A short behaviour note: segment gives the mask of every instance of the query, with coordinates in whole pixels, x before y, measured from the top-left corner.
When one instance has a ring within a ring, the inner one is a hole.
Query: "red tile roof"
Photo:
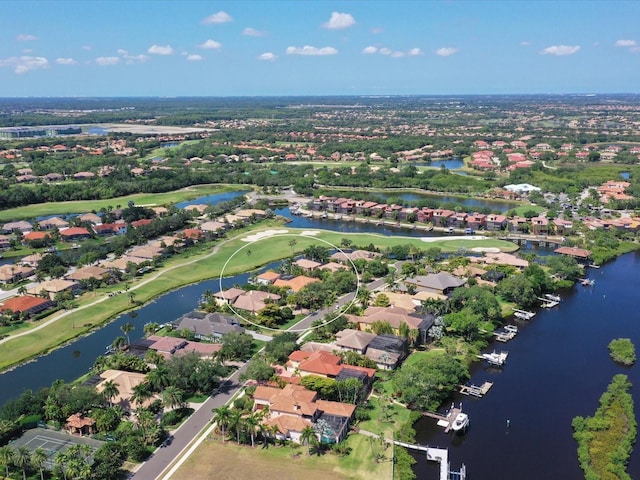
[[[19,313],[31,310],[31,309],[36,308],[48,303],[51,303],[49,299],[31,296],[20,296],[16,297],[13,297],[7,300],[0,305],[1,310],[10,310],[15,313]]]

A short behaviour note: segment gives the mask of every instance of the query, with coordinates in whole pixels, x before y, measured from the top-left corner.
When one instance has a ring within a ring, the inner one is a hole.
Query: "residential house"
[[[314,270],[322,265],[322,263],[311,260],[304,258],[302,258],[295,261],[294,264],[295,265],[299,267],[304,271],[306,272],[310,272]]]
[[[503,215],[499,215],[491,214],[486,216],[485,222],[485,226],[486,230],[491,231],[497,231],[502,230],[506,227],[508,219]]]
[[[364,311],[362,316],[347,314],[346,316],[350,322],[356,324],[359,330],[368,332],[372,331],[373,325],[378,322],[385,322],[389,324],[396,335],[400,333],[401,325],[405,325],[411,330],[418,330],[419,334],[418,340],[424,341],[426,337],[426,333],[433,324],[435,319],[432,315],[428,314],[424,316],[417,316],[413,314],[409,310],[399,307],[381,307],[373,306],[368,308]]]
[[[244,292],[238,296],[233,303],[233,307],[237,309],[249,311],[253,313],[257,313],[263,309],[269,301],[276,302],[281,298],[279,295],[255,290],[250,290],[252,291]]]
[[[61,229],[67,228],[69,226],[69,222],[59,217],[53,217],[51,218],[42,220],[38,222],[40,228],[47,230],[54,228]]]
[[[130,265],[132,265],[136,267],[149,261],[142,258],[128,256],[124,256],[119,258],[112,261],[107,261],[100,264],[101,266],[110,270],[117,270],[124,273],[126,272]]]
[[[10,248],[11,242],[11,237],[4,235],[0,235],[0,249],[5,249]]]
[[[363,355],[366,351],[369,344],[377,335],[372,333],[353,329],[346,329],[336,333],[336,338],[335,345],[342,350],[347,350],[356,352]]]
[[[336,252],[330,256],[331,261],[339,262],[345,264],[350,265],[350,263],[360,259],[363,259],[369,261],[382,257],[382,253],[368,251],[364,250],[356,250],[350,251],[344,250],[341,252]]]
[[[140,405],[136,401],[131,399],[134,394],[134,387],[144,382],[146,378],[146,374],[116,370],[107,370],[100,374],[101,381],[95,386],[98,392],[102,391],[106,382],[111,381],[118,385],[118,394],[109,400],[115,405],[121,406],[125,411],[134,410],[140,406],[147,407],[156,399],[153,397],[145,401]]]
[[[81,227],[71,227],[66,229],[59,232],[62,239],[66,241],[74,241],[86,239],[91,237],[91,233],[85,228]]]
[[[27,289],[27,293],[31,295],[38,296],[45,292],[49,295],[49,298],[54,299],[56,295],[65,292],[71,292],[72,295],[80,289],[80,284],[74,281],[59,279],[54,279],[35,284]]]
[[[47,310],[55,306],[55,302],[51,301],[52,300],[32,296],[24,295],[20,296],[12,297],[4,301],[0,306],[0,311],[9,311],[15,314],[22,314],[33,315]]]
[[[126,223],[108,223],[106,224],[101,224],[93,225],[92,229],[96,234],[100,236],[115,235],[121,235],[126,233],[127,229]]]
[[[276,280],[280,279],[282,275],[277,272],[270,270],[256,276],[255,283],[262,285],[269,285],[273,284]]]
[[[284,278],[280,278],[274,281],[273,285],[277,287],[284,287],[293,292],[297,292],[311,283],[320,282],[319,279],[301,275],[288,279]]]
[[[408,348],[406,339],[398,336],[386,334],[377,335],[369,344],[365,356],[375,362],[378,368],[384,370],[391,370],[397,367],[406,356]]]
[[[24,233],[34,230],[32,224],[26,221],[13,221],[15,222],[10,222],[3,225],[2,229],[3,233],[13,233],[14,231],[18,231]]]
[[[207,314],[203,312],[194,311],[184,315],[174,322],[178,331],[185,330],[192,331],[197,339],[208,341],[212,341],[221,337],[225,334],[232,332],[241,333],[245,331],[236,317],[219,313],[211,313]]]
[[[417,291],[428,291],[444,295],[449,295],[454,289],[465,285],[467,281],[466,279],[457,277],[447,272],[441,272],[434,274],[422,275],[406,278],[404,281],[406,285],[413,285]]]
[[[31,266],[27,265],[11,264],[0,265],[0,283],[7,284],[11,283],[15,283],[34,274],[35,272],[35,268]]]
[[[87,222],[96,225],[102,223],[102,218],[98,215],[94,213],[90,212],[91,213],[86,213],[79,216],[78,219],[82,222]]]
[[[28,244],[32,242],[46,242],[47,240],[51,240],[51,235],[47,232],[36,231],[32,231],[24,234],[22,238],[22,244],[24,245]]]
[[[535,235],[545,235],[548,233],[549,221],[546,217],[537,216],[530,219],[532,228],[532,233]]]
[[[78,269],[64,276],[67,280],[76,281],[85,281],[93,279],[98,280],[104,280],[108,278],[111,274],[109,269],[103,267],[95,266],[87,266]]]
[[[213,296],[218,304],[222,306],[228,303],[233,304],[238,297],[246,293],[244,290],[234,287],[224,291],[216,292]]]
[[[568,247],[565,246],[555,249],[553,253],[569,256],[575,258],[579,261],[584,261],[582,262],[588,261],[591,255],[591,252],[585,249],[581,249],[576,247]]]

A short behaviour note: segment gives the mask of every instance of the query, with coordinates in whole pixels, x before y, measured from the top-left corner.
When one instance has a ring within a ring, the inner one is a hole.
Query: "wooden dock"
[[[487,361],[489,364],[497,366],[503,366],[506,362],[508,356],[508,352],[503,351],[499,353],[494,351],[491,353],[486,353],[476,356],[480,359]]]
[[[484,382],[481,386],[473,385],[460,385],[460,393],[465,395],[469,395],[481,398],[486,395],[493,385],[493,382]]]
[[[422,412],[422,415],[438,420],[437,425],[444,428],[445,433],[449,433],[458,414],[463,411],[459,408],[453,408],[445,415],[433,412]]]
[[[559,305],[559,301],[552,300],[548,298],[538,297],[536,298],[544,303],[540,304],[542,308],[553,308]]]

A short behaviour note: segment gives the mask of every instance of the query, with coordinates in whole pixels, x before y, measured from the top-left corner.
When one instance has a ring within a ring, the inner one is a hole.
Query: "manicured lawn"
[[[252,448],[248,446],[238,446],[232,442],[223,443],[219,440],[208,440],[203,442],[176,472],[175,478],[180,478],[194,480],[202,480],[216,478],[228,480],[243,480],[255,478],[266,480],[274,479],[283,480],[323,480],[330,478],[337,480],[343,480],[369,477],[357,477],[338,474],[338,459],[335,455],[314,456],[308,457],[304,446],[294,450],[290,447],[276,447],[272,446],[264,450],[261,445]]]
[[[4,210],[0,214],[0,221],[6,222],[14,220],[25,219],[57,214],[82,213],[97,211],[104,207],[120,205],[125,207],[129,201],[134,201],[136,205],[168,205],[202,196],[247,188],[246,186],[224,185],[204,185],[200,186],[193,186],[171,192],[152,194],[137,194],[109,199],[101,200],[72,201],[64,202],[53,202],[42,204],[36,204]]]

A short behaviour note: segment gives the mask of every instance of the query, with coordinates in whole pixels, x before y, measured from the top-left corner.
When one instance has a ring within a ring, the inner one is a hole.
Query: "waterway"
[[[607,345],[614,338],[630,338],[636,346],[640,346],[640,336],[637,294],[640,289],[640,254],[632,253],[589,273],[597,281],[593,287],[578,286],[561,294],[563,300],[557,308],[540,312],[529,323],[519,323],[520,333],[508,344],[495,344],[496,349],[509,351],[508,363],[501,369],[479,366],[473,369],[471,383],[479,385],[486,381],[494,382],[493,387],[482,400],[458,395],[454,402],[463,402],[463,408],[470,416],[470,428],[465,436],[445,435],[432,419],[422,418],[416,425],[418,443],[450,448],[449,457],[453,470],[465,463],[470,478],[516,478],[523,480],[555,479],[578,480],[585,478],[577,462],[577,446],[572,437],[571,421],[576,416],[592,416],[598,406],[598,400],[615,374],[622,373],[630,377],[636,404],[635,415],[640,419],[640,371],[637,366],[626,368],[615,364],[609,358]],[[416,456],[419,462],[415,469],[420,479],[437,478],[435,466]],[[640,478],[640,451],[637,446],[627,467],[631,478]]]
[[[416,425],[418,443],[449,448],[451,464],[455,470],[464,462],[472,478],[519,478],[523,480],[545,478],[582,479],[571,430],[571,420],[575,415],[589,416],[596,410],[600,397],[615,373],[627,373],[633,383],[636,400],[636,416],[640,419],[640,405],[637,394],[640,383],[639,367],[623,368],[609,360],[607,345],[612,338],[627,337],[640,347],[639,316],[637,312],[637,293],[640,289],[640,253],[626,255],[588,274],[597,281],[593,287],[577,286],[562,293],[563,301],[556,309],[541,312],[530,322],[519,324],[520,332],[509,344],[494,347],[510,351],[507,364],[502,370],[478,365],[473,369],[471,383],[493,382],[494,386],[485,398],[456,397],[471,418],[471,426],[465,436],[444,435],[433,420],[422,419]],[[220,285],[216,279],[176,290],[137,310],[134,317],[126,313],[99,330],[36,360],[0,375],[0,405],[26,388],[35,389],[49,385],[56,379],[71,380],[87,372],[95,360],[116,337],[122,334],[120,327],[129,320],[137,327],[131,335],[132,342],[142,337],[144,324],[151,322],[164,323],[192,310],[205,290],[217,291]],[[310,229],[321,228],[345,232],[356,231],[378,232],[384,235],[429,235],[424,233],[365,225],[354,222],[340,222],[293,217],[289,227]],[[421,457],[415,469],[420,479],[437,479],[437,467]],[[640,478],[640,452],[637,448],[628,465],[631,478]],[[247,281],[246,274],[224,280],[223,288]],[[288,209],[278,209],[276,213],[289,216]]]

